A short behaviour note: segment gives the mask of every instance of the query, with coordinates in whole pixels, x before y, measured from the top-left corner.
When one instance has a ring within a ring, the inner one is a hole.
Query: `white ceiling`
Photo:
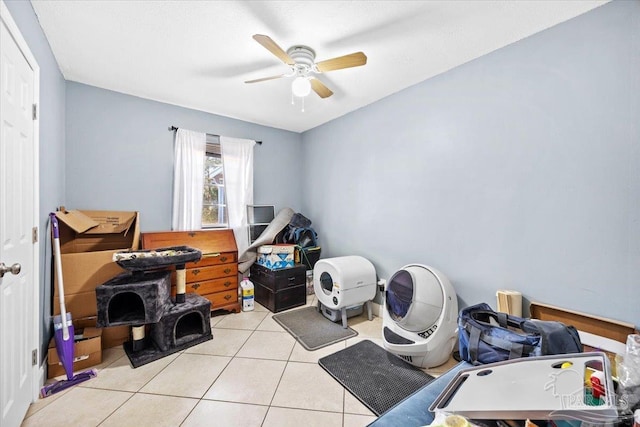
[[[308,130],[445,71],[595,8],[607,1],[232,1],[84,0],[80,1],[31,0],[65,79],[154,100],[297,132]],[[243,81],[289,72],[288,67],[253,39],[254,34],[268,34],[283,50],[298,44],[313,47],[318,61],[361,51],[368,55],[366,66],[334,71],[317,76],[335,93],[331,98],[322,99],[312,92],[305,100],[305,112],[301,111],[300,104],[291,105],[290,78],[247,84]]]

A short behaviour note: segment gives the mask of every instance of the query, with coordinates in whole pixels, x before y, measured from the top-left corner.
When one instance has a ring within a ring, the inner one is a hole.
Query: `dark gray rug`
[[[433,380],[433,377],[370,341],[366,340],[328,356],[321,358],[318,363],[353,395],[378,416],[385,412]]]
[[[292,335],[305,349],[312,351],[355,336],[359,333],[349,327],[345,329],[340,322],[333,322],[326,318],[317,310],[315,306],[311,306],[278,314],[273,316],[273,319]]]

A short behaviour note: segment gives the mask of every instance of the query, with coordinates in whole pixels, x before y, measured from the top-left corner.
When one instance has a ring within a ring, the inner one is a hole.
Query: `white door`
[[[34,242],[33,229],[37,222],[36,212],[37,158],[35,151],[36,125],[33,113],[37,72],[32,67],[14,38],[17,28],[8,15],[7,7],[2,3],[0,31],[0,276],[0,327],[0,401],[1,406],[0,425],[9,427],[19,426],[33,397],[34,382],[37,370],[33,368],[32,353],[39,337],[35,337],[37,330],[34,326],[37,311],[38,279],[36,260],[37,246]]]

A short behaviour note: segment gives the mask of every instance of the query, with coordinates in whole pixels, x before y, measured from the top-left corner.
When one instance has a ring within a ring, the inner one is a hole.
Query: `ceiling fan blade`
[[[315,78],[311,78],[310,81],[312,89],[323,99],[329,97],[334,93],[319,80]]]
[[[281,78],[286,76],[285,74],[281,74],[279,75],[271,76],[257,79],[246,81],[244,82],[247,83],[255,83],[269,80]]]
[[[327,60],[319,62],[315,64],[319,72],[325,72],[347,68],[355,67],[365,65],[367,61],[366,55],[362,52],[357,52],[351,54]]]
[[[276,43],[269,37],[265,35],[255,34],[252,38],[264,47],[285,63],[289,65],[294,65],[295,63],[291,57]]]

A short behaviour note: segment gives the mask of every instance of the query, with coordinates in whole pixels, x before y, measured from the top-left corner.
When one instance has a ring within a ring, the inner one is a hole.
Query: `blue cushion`
[[[425,386],[390,409],[369,425],[369,427],[383,427],[387,426],[391,427],[404,426],[402,427],[424,426],[430,424],[433,420],[433,415],[428,409],[430,406],[449,383],[459,370],[472,367],[472,365],[466,362],[460,362],[448,371]]]

